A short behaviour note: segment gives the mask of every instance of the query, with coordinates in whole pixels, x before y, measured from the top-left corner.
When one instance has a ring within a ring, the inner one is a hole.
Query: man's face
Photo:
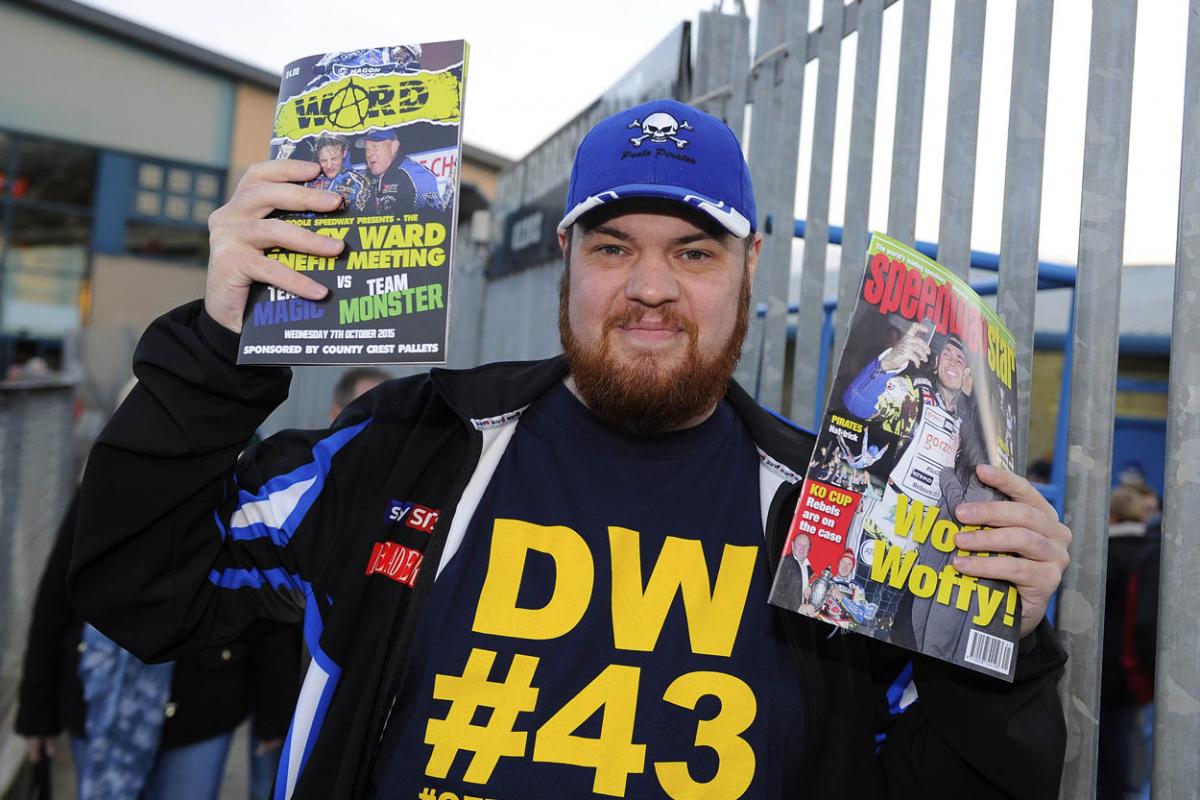
[[[967,367],[966,359],[963,350],[954,344],[948,342],[943,348],[938,357],[936,371],[939,384],[946,389],[953,391],[961,391],[963,384],[964,374]]]
[[[382,141],[375,141],[367,140],[364,145],[366,163],[370,174],[377,176],[382,175],[392,163],[399,149],[399,142],[393,139]]]
[[[846,556],[842,556],[838,562],[838,575],[843,578],[847,578],[851,576],[854,568],[854,563],[852,559]]]
[[[810,541],[806,535],[799,534],[792,540],[792,552],[794,557],[799,561],[804,561],[807,557],[809,553],[811,545]]]
[[[333,178],[343,171],[343,165],[345,152],[344,148],[334,145],[328,145],[318,150],[318,159],[323,175],[328,178]]]
[[[750,288],[761,245],[759,236],[748,249],[744,240],[713,231],[703,217],[681,205],[665,201],[631,201],[618,212],[611,212],[588,230],[576,225],[572,236],[559,235],[569,266],[560,291],[560,331],[576,387],[590,408],[610,423],[633,433],[650,434],[688,425],[709,411],[722,394],[738,358],[747,323]]]

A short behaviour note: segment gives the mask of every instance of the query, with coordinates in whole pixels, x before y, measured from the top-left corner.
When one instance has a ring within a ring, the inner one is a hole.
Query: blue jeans
[[[143,800],[217,800],[223,775],[225,762],[233,736],[230,731],[200,742],[160,751],[148,776],[142,796]],[[76,763],[81,765],[86,742],[80,738],[71,737],[72,752]]]

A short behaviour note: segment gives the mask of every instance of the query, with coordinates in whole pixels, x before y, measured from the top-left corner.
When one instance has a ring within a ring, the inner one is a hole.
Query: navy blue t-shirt
[[[486,798],[501,800],[558,800],[596,795],[618,797],[796,797],[803,728],[799,681],[779,624],[767,603],[770,581],[761,521],[757,449],[727,402],[700,426],[650,439],[632,438],[609,429],[561,384],[525,411],[459,547],[437,578],[416,634],[411,664],[388,725],[374,776],[376,797],[427,800]]]

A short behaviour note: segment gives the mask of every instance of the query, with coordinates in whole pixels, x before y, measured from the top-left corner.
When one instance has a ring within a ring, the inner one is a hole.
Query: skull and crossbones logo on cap
[[[636,119],[626,127],[633,129],[641,129],[643,135],[634,137],[629,140],[634,147],[638,147],[647,139],[656,143],[664,143],[669,140],[674,142],[677,148],[682,150],[689,142],[676,136],[680,130],[693,130],[692,126],[686,121],[680,122],[674,117],[664,112],[657,112],[649,115],[644,121]]]

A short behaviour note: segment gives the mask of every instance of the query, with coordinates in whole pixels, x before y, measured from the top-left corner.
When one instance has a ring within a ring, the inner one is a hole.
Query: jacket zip
[[[435,579],[449,529],[465,488],[478,464],[482,450],[483,435],[469,424],[464,414],[439,390],[438,394],[459,417],[467,428],[469,439],[467,458],[453,485],[445,507],[453,511],[440,517],[435,530],[439,535],[433,538],[422,560],[421,576],[403,613],[399,633],[385,663],[381,680],[389,682],[389,702],[379,704],[375,710],[366,740],[367,751],[360,760],[352,797],[362,797],[374,767],[375,760],[400,689],[408,670],[407,658],[416,629]],[[389,676],[397,675],[399,680],[391,681]]]

